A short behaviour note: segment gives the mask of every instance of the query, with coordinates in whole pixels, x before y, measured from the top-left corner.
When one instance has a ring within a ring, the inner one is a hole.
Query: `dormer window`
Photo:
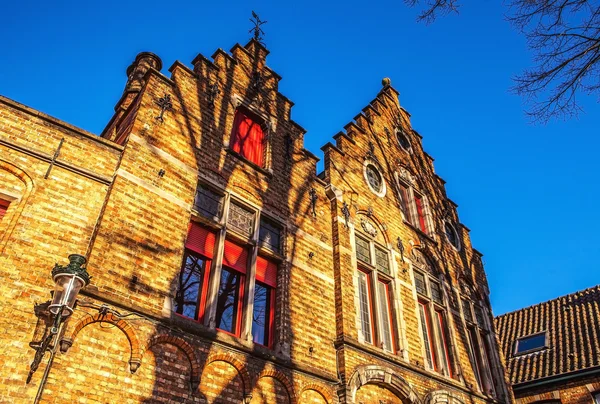
[[[515,348],[515,355],[520,354],[536,351],[542,349],[546,347],[546,332],[536,334],[520,338],[516,341]]]
[[[263,125],[263,121],[256,116],[243,109],[237,109],[235,115],[231,136],[230,145],[231,150],[247,160],[260,167],[264,167],[265,157],[265,131]]]

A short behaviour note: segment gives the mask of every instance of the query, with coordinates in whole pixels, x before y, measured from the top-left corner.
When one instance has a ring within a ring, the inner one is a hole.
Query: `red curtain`
[[[266,259],[260,256],[257,257],[256,276],[256,280],[274,288],[276,287],[277,265],[273,262]]]
[[[0,220],[2,220],[2,219],[5,215],[9,205],[9,202],[4,200],[0,200]]]
[[[415,201],[417,209],[419,221],[420,229],[424,232],[426,232],[426,227],[424,214],[422,200],[420,196],[415,195]]]
[[[262,167],[264,163],[264,133],[261,125],[243,112],[237,109],[235,116],[230,146],[233,151],[252,162]]]
[[[226,239],[224,247],[223,265],[236,270],[244,274],[246,273],[248,253],[247,255],[247,249],[232,242]]]
[[[210,259],[213,257],[214,245],[215,245],[216,235],[205,228],[202,227],[198,224],[193,222],[189,224],[188,235],[186,242],[185,247]]]

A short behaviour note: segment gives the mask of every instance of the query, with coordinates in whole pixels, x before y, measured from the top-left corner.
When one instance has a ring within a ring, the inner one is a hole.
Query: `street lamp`
[[[38,346],[27,377],[27,384],[31,381],[33,374],[37,369],[46,352],[50,351],[51,355],[45,370],[38,394],[39,396],[53,362],[56,351],[55,343],[52,344],[54,338],[58,334],[62,324],[73,312],[77,296],[82,287],[87,286],[90,280],[90,276],[84,266],[86,262],[86,258],[78,254],[73,254],[69,255],[69,264],[65,266],[60,266],[56,264],[52,271],[52,276],[55,283],[53,298],[48,307],[50,314],[53,319],[49,332]]]

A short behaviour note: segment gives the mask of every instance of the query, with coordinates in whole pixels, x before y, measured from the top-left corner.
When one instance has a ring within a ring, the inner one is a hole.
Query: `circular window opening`
[[[384,182],[381,174],[377,168],[372,164],[367,164],[365,168],[365,176],[368,184],[372,191],[377,195],[382,196],[385,192]]]
[[[452,246],[458,250],[459,248],[460,250],[460,244],[459,240],[458,235],[455,229],[451,224],[447,223],[445,225],[445,233],[448,240]]]
[[[399,144],[403,149],[408,151],[409,150],[411,146],[409,141],[407,137],[402,131],[398,131],[397,134],[397,139]]]

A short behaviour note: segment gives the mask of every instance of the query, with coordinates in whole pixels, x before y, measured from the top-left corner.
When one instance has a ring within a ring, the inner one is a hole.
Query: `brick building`
[[[576,404],[600,404],[600,285],[499,316],[495,320],[496,326],[502,349],[506,357],[507,372],[517,403]]]
[[[317,158],[303,147],[304,129],[290,117],[293,103],[278,91],[279,75],[266,66],[267,49],[254,39],[245,46],[235,45],[229,53],[219,48],[210,59],[198,54],[190,67],[175,61],[168,77],[160,73],[162,62],[154,53],[140,53],[127,71],[127,83],[113,116],[99,137],[5,98],[0,98],[0,255],[2,295],[0,325],[6,332],[0,338],[0,402],[32,402],[44,377],[48,353],[29,385],[25,382],[34,352],[30,347],[45,332],[52,266],[74,252],[85,255],[92,282],[80,293],[78,306],[60,330],[54,359],[40,402],[133,403],[169,402],[206,403],[475,403],[511,401],[495,337],[481,255],[471,246],[468,229],[459,222],[455,205],[445,194],[444,180],[434,173],[433,158],[423,151],[420,135],[410,127],[410,114],[400,106],[397,92],[386,78],[377,96],[324,147],[324,172],[317,174]]]

